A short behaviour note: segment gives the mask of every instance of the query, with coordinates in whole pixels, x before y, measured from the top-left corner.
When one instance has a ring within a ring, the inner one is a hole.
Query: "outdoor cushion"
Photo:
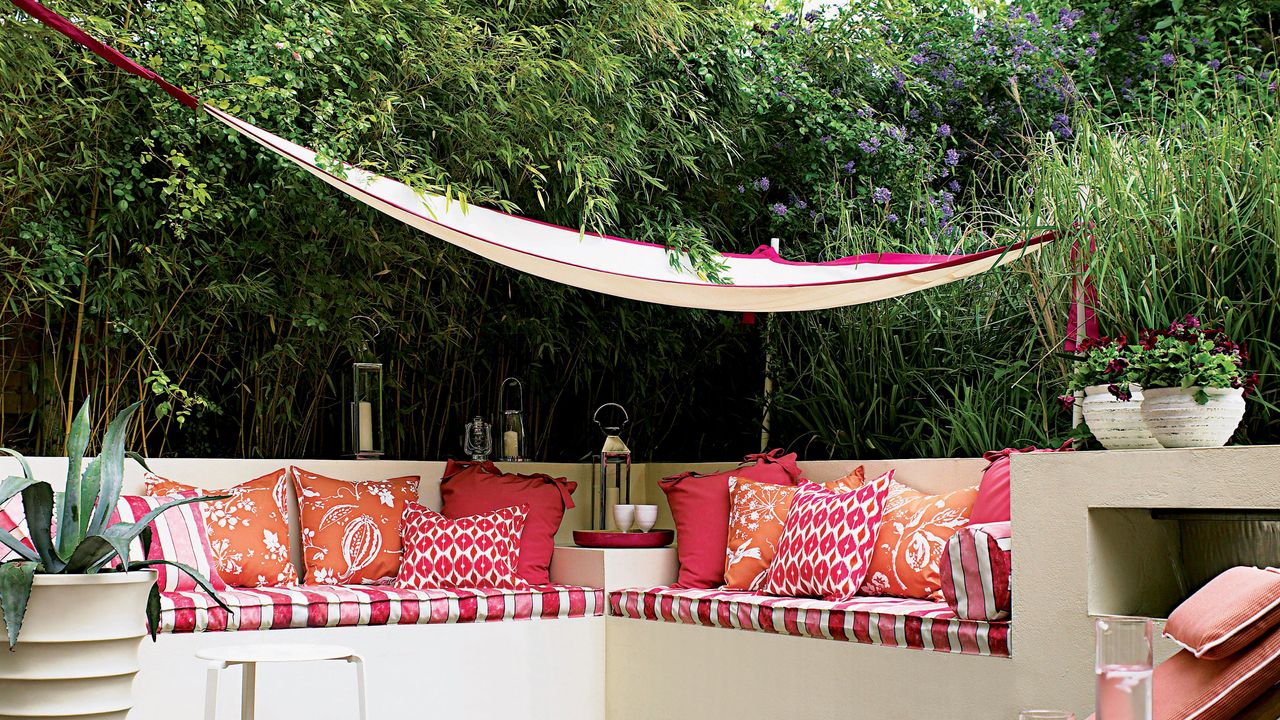
[[[960,618],[975,620],[994,621],[1008,620],[1011,610],[1011,524],[1006,522],[967,526],[956,532],[949,541],[940,566],[943,597]]]
[[[447,518],[456,519],[502,509],[516,505],[528,505],[528,517],[521,537],[517,573],[527,582],[537,585],[550,583],[549,572],[555,541],[565,510],[574,506],[571,496],[576,489],[576,483],[544,474],[503,473],[492,462],[461,462],[449,460],[441,482],[442,514]]]
[[[700,588],[717,587],[723,583],[730,511],[728,479],[733,476],[757,482],[781,485],[793,485],[802,477],[795,454],[781,455],[781,450],[776,449],[767,453],[748,455],[738,469],[703,475],[695,472],[688,472],[662,479],[659,484],[666,496],[676,529],[677,557],[680,565],[676,584],[681,587]]]
[[[974,655],[1009,656],[1010,626],[1006,623],[992,623],[959,619],[944,603],[918,599],[856,597],[841,601],[777,597],[742,591],[654,587],[616,591],[610,594],[610,614],[632,619],[747,630],[767,633]]]
[[[298,583],[297,571],[290,557],[289,542],[288,469],[282,468],[273,472],[226,489],[214,490],[195,487],[150,474],[145,475],[146,494],[159,496],[187,492],[199,492],[205,495],[231,496],[224,500],[207,501],[198,504],[206,524],[219,575],[231,586],[248,587],[292,585]]]
[[[509,589],[525,588],[529,585],[515,572],[521,551],[520,539],[525,527],[529,506],[521,505],[453,520],[415,503],[407,503],[403,520],[401,541],[404,551],[396,585],[407,588],[441,588],[474,587]]]
[[[865,577],[874,548],[884,503],[895,471],[891,470],[854,491],[841,494],[810,483],[797,490],[788,513],[776,555],[765,580],[764,591],[772,595],[818,597],[836,601],[855,596]]]
[[[759,589],[763,584],[767,570],[773,560],[797,486],[753,482],[731,475],[729,482],[731,505],[728,542],[725,562],[724,587],[728,589]],[[864,482],[864,467],[860,465],[846,477],[822,485],[834,492],[847,492],[857,489]]]
[[[890,596],[942,600],[940,563],[948,543],[957,530],[967,524],[977,493],[976,486],[938,495],[928,495],[896,482],[891,483],[876,537],[874,550],[866,577],[859,591],[863,596]]]
[[[406,504],[418,500],[419,476],[398,477],[380,481],[350,482],[327,477],[292,466],[291,471],[296,487],[301,517],[303,556],[307,574],[306,582],[314,584],[340,584],[371,583],[396,578],[399,569],[401,553],[400,526]]]
[[[1228,569],[1216,577],[1177,607],[1171,614],[1164,630],[1164,635],[1199,658],[1215,660],[1230,656],[1243,649],[1280,623],[1280,572],[1242,566]]]
[[[0,505],[0,529],[7,532],[15,539],[27,547],[34,550],[27,527],[20,493]],[[20,558],[18,554],[7,546],[0,545],[0,563]]]
[[[211,596],[200,592],[161,593],[160,631],[178,633],[369,625],[460,623],[601,616],[604,605],[603,590],[559,585],[514,590],[442,589],[417,590],[384,585],[352,585],[344,586],[302,585],[282,588],[230,589],[218,595],[231,609],[230,613],[218,606]]]
[[[983,473],[970,519],[970,524],[1011,521],[1010,492],[1010,456],[1017,453],[1070,451],[1072,445],[1068,442],[1058,449],[1038,449],[1033,446],[1021,449],[1007,449],[986,452],[983,457],[990,463]]]

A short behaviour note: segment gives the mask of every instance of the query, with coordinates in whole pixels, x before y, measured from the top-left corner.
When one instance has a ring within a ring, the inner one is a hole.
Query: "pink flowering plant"
[[[1257,387],[1258,375],[1247,370],[1248,354],[1243,344],[1231,341],[1220,328],[1204,328],[1197,317],[1187,315],[1183,320],[1174,322],[1165,330],[1143,330],[1138,350],[1132,359],[1133,380],[1148,388],[1195,388],[1195,400],[1202,405],[1209,400],[1204,388],[1242,389],[1247,397]]]

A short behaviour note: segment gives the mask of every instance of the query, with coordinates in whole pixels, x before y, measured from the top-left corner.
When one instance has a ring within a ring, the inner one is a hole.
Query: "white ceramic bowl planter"
[[[0,646],[0,720],[36,718],[124,720],[132,706],[132,682],[139,668],[138,647],[146,632],[145,608],[150,588],[155,580],[155,571],[82,575],[37,575],[16,647],[12,652]],[[5,622],[0,618],[0,638],[5,637]]]
[[[1206,404],[1197,403],[1195,397],[1199,388],[1156,388],[1146,390],[1141,412],[1148,430],[1165,448],[1222,447],[1229,441],[1243,418],[1245,407],[1242,389],[1202,388],[1209,398]]]
[[[1081,405],[1084,421],[1093,435],[1107,450],[1135,449],[1157,449],[1163,447],[1150,432],[1144,422],[1142,410],[1144,395],[1142,389],[1137,384],[1130,384],[1131,399],[1126,402],[1109,393],[1107,385],[1096,385],[1085,388],[1085,396]]]

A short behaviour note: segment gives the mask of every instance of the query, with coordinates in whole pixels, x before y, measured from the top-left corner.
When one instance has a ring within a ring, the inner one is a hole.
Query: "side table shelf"
[[[602,588],[607,592],[626,588],[668,585],[676,580],[678,568],[676,551],[674,547],[648,549],[614,549],[584,548],[573,546],[556,546],[551,563],[550,574],[553,583]]]

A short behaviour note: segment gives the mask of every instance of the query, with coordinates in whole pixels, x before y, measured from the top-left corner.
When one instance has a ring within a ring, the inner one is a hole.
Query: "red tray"
[[[575,544],[581,547],[598,548],[661,548],[671,544],[674,539],[675,534],[674,530],[663,529],[646,532],[630,532],[574,530],[573,535]]]

